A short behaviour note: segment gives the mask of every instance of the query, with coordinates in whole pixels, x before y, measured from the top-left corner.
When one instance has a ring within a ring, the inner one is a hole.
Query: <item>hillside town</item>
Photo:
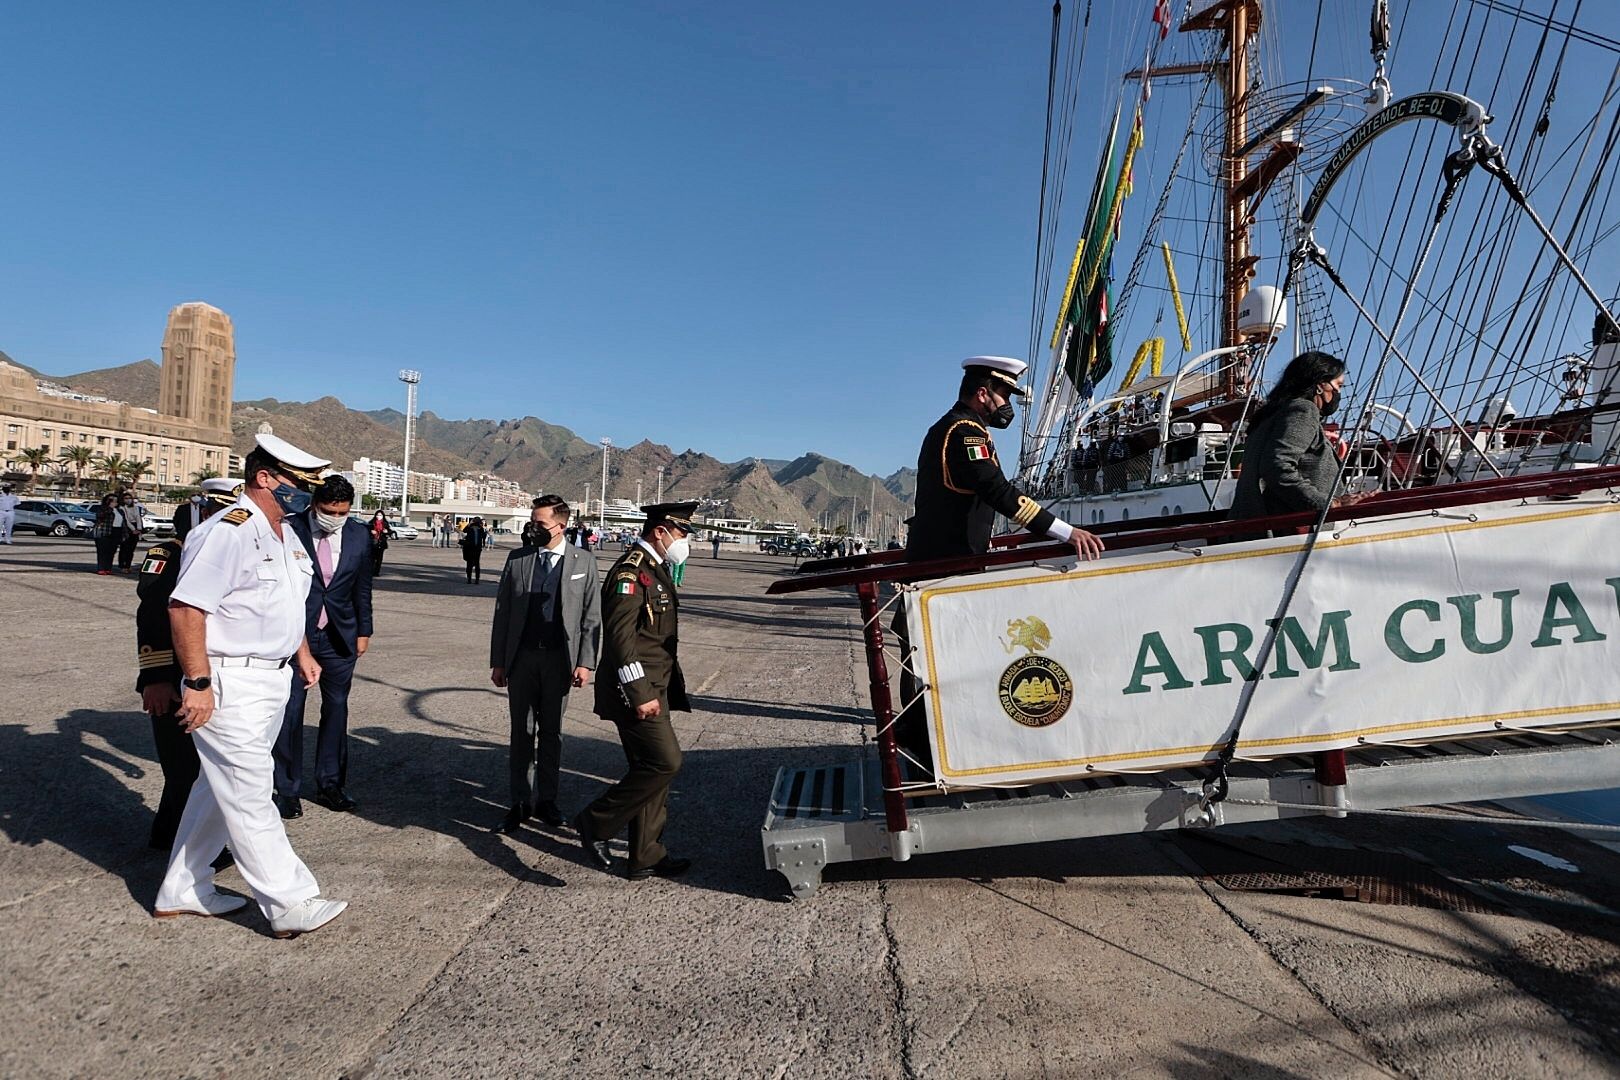
[[[3,473],[28,499],[84,509],[86,497],[129,488],[153,517],[166,520],[208,478],[240,475],[243,452],[259,433],[276,432],[350,463],[338,471],[355,486],[361,510],[383,509],[397,524],[423,530],[447,517],[461,524],[481,515],[500,531],[516,534],[534,497],[556,490],[600,525],[632,523],[642,502],[671,496],[697,500],[705,517],[751,548],[760,535],[859,537],[875,547],[904,537],[915,471],[904,467],[885,477],[869,476],[813,452],[788,462],[751,459],[729,465],[693,450],[678,454],[648,441],[619,449],[606,440],[595,445],[535,417],[497,421],[445,421],[429,412],[409,417],[390,408],[361,414],[330,398],[311,403],[232,400],[237,360],[235,326],[229,314],[202,301],[179,303],[169,312],[161,340],[161,364],[145,362],[50,378],[0,353],[0,424],[4,425]],[[530,429],[543,429],[545,446],[538,454],[513,452],[528,443]],[[479,467],[477,461],[506,461],[519,475]],[[343,449],[366,450],[344,458]]]

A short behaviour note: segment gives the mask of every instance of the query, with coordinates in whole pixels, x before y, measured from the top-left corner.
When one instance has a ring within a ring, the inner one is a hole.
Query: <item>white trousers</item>
[[[290,691],[289,669],[267,670],[213,665],[211,673],[216,708],[208,723],[192,734],[200,760],[200,771],[181,818],[167,871],[154,907],[168,910],[193,905],[214,893],[214,872],[210,865],[227,841],[238,868],[267,918],[277,917],[319,892],[315,878],[290,847],[283,822],[272,801],[273,781],[272,747],[280,726]]]
[[[15,515],[14,511],[0,510],[0,543],[11,544]]]

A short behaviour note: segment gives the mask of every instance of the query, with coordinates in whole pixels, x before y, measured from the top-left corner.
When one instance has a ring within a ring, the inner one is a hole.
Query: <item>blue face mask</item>
[[[313,498],[312,493],[300,490],[292,485],[280,484],[273,490],[272,494],[276,501],[287,515],[295,515],[305,512],[312,504]]]

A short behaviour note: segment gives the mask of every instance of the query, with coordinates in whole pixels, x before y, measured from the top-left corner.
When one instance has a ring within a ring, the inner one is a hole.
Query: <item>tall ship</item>
[[[988,552],[911,562],[903,551],[808,563],[769,592],[854,589],[866,651],[873,735],[861,760],[780,770],[761,831],[765,864],[807,897],[829,864],[1132,832],[1363,813],[1620,786],[1620,573],[1610,568],[1620,538],[1620,323],[1620,214],[1612,201],[1620,139],[1620,42],[1565,18],[1501,0],[1450,0],[1393,11],[1387,0],[1161,0],[1116,6],[1111,20],[1054,5],[1030,354],[1040,358],[1017,468],[1023,488],[1107,543],[1100,560],[1077,561],[1073,547],[1017,531],[993,538]],[[1311,349],[1343,359],[1346,381],[1338,409],[1321,418],[1332,485],[1321,508],[1230,519],[1252,418],[1286,363]],[[1068,160],[1100,85],[1112,88],[1076,243],[1062,242]],[[1124,64],[1099,77],[1098,49]]]
[[[1063,169],[1081,109],[1082,61],[1098,28],[1071,19],[1067,36],[1053,35],[1049,152],[1033,310],[1045,316],[1030,332],[1039,391],[1024,421],[1020,480],[1059,516],[1084,526],[1228,508],[1241,469],[1246,422],[1282,363],[1308,349],[1344,358],[1350,383],[1329,434],[1340,442],[1346,491],[1394,490],[1614,461],[1615,327],[1606,298],[1620,292],[1615,206],[1615,42],[1592,31],[1490,0],[1409,6],[1394,25],[1388,1],[1315,3],[1195,2],[1147,5],[1132,63],[1106,81],[1116,92],[1073,258],[1057,250]],[[1323,69],[1359,58],[1361,79]]]

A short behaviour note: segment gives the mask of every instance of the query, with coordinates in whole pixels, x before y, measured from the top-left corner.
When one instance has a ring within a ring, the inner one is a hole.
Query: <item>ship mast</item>
[[[1237,330],[1239,309],[1259,258],[1250,251],[1250,217],[1248,205],[1257,185],[1250,180],[1247,162],[1248,126],[1249,43],[1259,30],[1262,16],[1260,0],[1219,0],[1185,19],[1180,31],[1220,31],[1226,36],[1227,57],[1224,86],[1226,125],[1223,159],[1218,184],[1223,215],[1221,335],[1220,344],[1224,347],[1242,344]],[[1241,362],[1223,368],[1223,391],[1230,396],[1247,393],[1247,369]]]

